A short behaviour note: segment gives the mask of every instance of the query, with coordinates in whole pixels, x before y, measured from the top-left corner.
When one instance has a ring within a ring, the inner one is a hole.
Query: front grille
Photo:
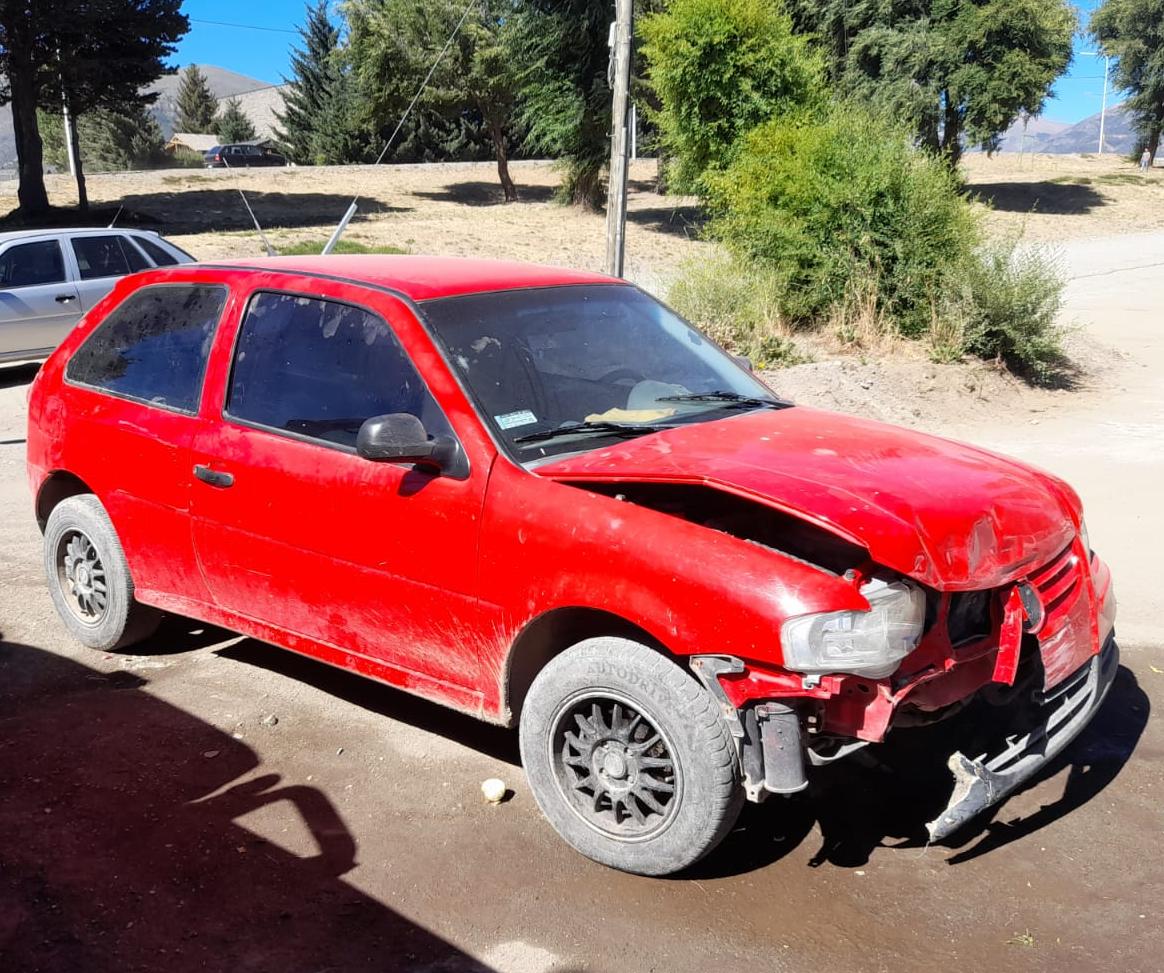
[[[1072,601],[1082,582],[1082,575],[1079,569],[1079,559],[1070,545],[1045,566],[1030,575],[1030,581],[1037,588],[1047,616],[1051,616],[1060,608]]]

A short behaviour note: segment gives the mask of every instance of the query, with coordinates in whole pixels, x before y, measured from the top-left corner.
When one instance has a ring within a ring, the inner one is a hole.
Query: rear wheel
[[[743,801],[731,736],[708,692],[672,660],[640,644],[621,638],[594,638],[578,644],[553,659],[535,679],[523,706],[520,728],[522,758],[533,794],[546,817],[565,840],[587,857],[622,870],[648,875],[670,874],[696,862],[715,847],[733,826]]]
[[[119,539],[100,501],[90,493],[66,498],[49,514],[44,537],[44,561],[50,593],[55,607],[66,627],[82,643],[93,648],[107,650],[124,647],[150,635],[157,627],[162,614],[135,601],[132,580]]]

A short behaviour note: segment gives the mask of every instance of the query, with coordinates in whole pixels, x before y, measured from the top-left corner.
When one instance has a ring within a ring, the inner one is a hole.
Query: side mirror
[[[429,439],[423,424],[417,417],[405,412],[371,417],[362,423],[358,433],[356,446],[358,455],[368,460],[412,463],[438,470],[444,469],[452,463],[456,454],[456,445],[450,438]]]
[[[741,355],[732,355],[732,357],[738,366],[749,372],[754,372],[754,367],[753,363],[749,357]]]

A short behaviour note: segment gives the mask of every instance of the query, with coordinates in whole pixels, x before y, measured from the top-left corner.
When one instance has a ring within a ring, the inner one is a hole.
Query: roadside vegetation
[[[659,99],[656,121],[671,162],[673,182],[700,195],[710,215],[707,234],[722,244],[726,255],[715,269],[695,268],[668,295],[675,306],[728,345],[765,363],[795,361],[797,335],[824,331],[843,344],[870,347],[895,339],[923,341],[936,361],[951,361],[968,353],[996,361],[1035,381],[1049,380],[1062,359],[1061,336],[1055,322],[1063,285],[1052,260],[1042,253],[986,240],[981,216],[964,193],[948,147],[928,148],[918,126],[865,99],[842,95],[828,80],[821,55],[796,32],[792,18],[764,0],[674,0],[642,25],[649,79]]]

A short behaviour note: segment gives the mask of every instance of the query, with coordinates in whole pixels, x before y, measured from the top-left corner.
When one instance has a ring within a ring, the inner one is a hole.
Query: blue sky
[[[243,4],[236,0],[186,0],[182,8],[192,22],[190,31],[180,44],[173,61],[179,67],[191,63],[212,64],[271,83],[278,83],[289,71],[289,51],[298,39],[293,30],[304,20],[304,0],[262,0]],[[1094,49],[1093,43],[1085,38],[1076,42],[1076,56],[1067,75],[1059,79],[1043,113],[1044,117],[1058,121],[1074,122],[1098,112],[1101,103],[1103,58],[1085,56],[1080,52]],[[1084,25],[1088,14],[1099,0],[1084,0],[1078,5]],[[1109,92],[1109,104],[1119,100]]]

